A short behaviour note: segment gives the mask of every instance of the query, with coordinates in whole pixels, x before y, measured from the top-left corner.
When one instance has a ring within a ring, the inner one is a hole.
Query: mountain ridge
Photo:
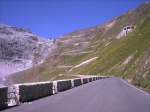
[[[55,40],[54,45],[57,47],[51,53],[48,57],[45,62],[38,66],[36,69],[38,71],[36,77],[39,77],[36,79],[32,76],[33,72],[33,68],[13,75],[10,77],[10,79],[17,83],[23,82],[34,81],[49,80],[53,80],[63,78],[70,78],[76,75],[101,75],[99,74],[106,75],[113,75],[122,77],[130,81],[136,85],[141,86],[145,88],[150,88],[149,84],[150,84],[149,72],[150,68],[149,67],[150,63],[149,48],[148,48],[150,41],[148,37],[150,32],[149,29],[150,21],[150,3],[146,3],[141,5],[137,9],[131,10],[124,14],[120,16],[116,17],[109,21],[103,24],[98,26],[80,30],[75,31],[65,35]],[[129,31],[125,37],[125,35],[118,39],[117,37],[125,26],[132,26],[136,27],[130,33]]]
[[[1,24],[0,27],[0,65],[1,69],[0,70],[0,74],[1,78],[3,78],[7,75],[20,71],[27,69],[32,67],[33,63],[33,59],[35,56],[33,55],[37,54],[39,56],[37,60],[38,60],[37,64],[42,63],[42,62],[47,56],[52,44],[52,41],[49,41],[34,34],[32,32],[25,29],[7,25]],[[40,48],[38,47],[39,45],[40,47]]]

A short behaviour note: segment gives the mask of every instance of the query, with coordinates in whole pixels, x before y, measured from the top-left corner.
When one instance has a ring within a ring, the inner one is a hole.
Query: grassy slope
[[[150,49],[149,50],[150,38],[149,39],[150,31],[150,2],[149,4],[145,4],[140,6],[140,7],[135,10],[130,11],[127,13],[115,19],[116,22],[114,26],[104,33],[100,32],[97,32],[97,35],[91,40],[89,40],[90,44],[87,48],[83,49],[83,51],[94,51],[89,53],[80,55],[61,55],[63,52],[76,49],[71,45],[69,46],[62,46],[60,45],[58,49],[58,54],[53,56],[49,56],[45,63],[36,68],[36,74],[33,74],[33,69],[27,70],[12,76],[11,78],[12,78],[14,82],[24,82],[44,80],[55,79],[65,78],[69,78],[73,77],[68,75],[71,74],[97,74],[112,75],[120,76],[124,78],[130,79],[137,85],[142,86],[146,88],[150,88],[150,78],[148,74],[150,74],[150,69],[147,70],[147,72],[143,71],[139,72],[139,68],[144,65],[140,65],[140,60],[142,60],[145,54],[144,53],[148,52]],[[73,69],[73,71],[68,73],[69,69],[63,68],[58,68],[55,66],[62,65],[69,65],[73,66],[78,64],[82,62],[95,56],[99,58],[93,62],[79,68]],[[136,28],[132,33],[129,33],[127,37],[120,39],[116,39],[117,34],[120,32],[123,27],[131,24],[137,27]],[[123,64],[123,63],[129,56],[133,56],[133,57],[129,62],[128,64]],[[64,38],[66,37],[62,38],[64,40],[68,39],[70,37]],[[61,76],[58,74],[66,74],[65,76]],[[109,45],[105,46],[107,43],[111,43]],[[144,78],[143,74],[145,74]],[[22,75],[19,74],[24,74]]]
[[[126,37],[122,39],[118,40],[117,39],[112,41],[111,44],[103,49],[97,49],[95,55],[100,57],[94,62],[88,66],[85,66],[93,69],[88,69],[82,70],[88,73],[94,73],[105,72],[109,70],[113,65],[120,64],[119,62],[123,62],[126,58],[132,54],[135,54],[134,59],[138,57],[147,47],[148,49],[149,41],[149,37],[150,31],[149,33],[150,22],[148,17],[141,25],[137,27],[135,31],[131,33]],[[98,68],[94,67],[97,66],[98,66]],[[142,28],[143,26],[144,24],[144,28]]]
[[[148,7],[142,6],[134,11],[131,11],[124,15],[119,17],[117,22],[115,26],[104,35],[101,37],[101,35],[97,35],[97,37],[101,38],[112,36],[113,37],[117,35],[120,30],[124,25],[127,25],[132,24],[136,26],[136,29],[125,38],[118,40],[113,38],[110,40],[108,40],[112,42],[106,47],[105,47],[100,44],[98,48],[94,51],[96,52],[92,55],[96,56],[100,57],[95,61],[85,66],[75,69],[71,72],[73,73],[82,74],[97,74],[112,75],[120,76],[124,78],[131,79],[133,83],[137,85],[142,86],[145,88],[149,88],[150,90],[150,75],[149,77],[150,72],[147,71],[146,75],[144,72],[144,71],[140,73],[137,72],[139,67],[139,63],[142,59],[144,55],[144,54],[148,49],[149,51],[150,37],[149,39],[150,31],[150,10],[146,10],[150,8],[150,4],[146,4],[148,5]],[[129,62],[128,64],[123,64],[123,63],[129,56],[133,56],[133,57]],[[145,75],[144,77],[143,74],[145,74]]]
[[[142,82],[145,80],[142,78],[142,74],[139,74],[135,73],[137,69],[140,58],[141,60],[145,51],[146,52],[149,47],[150,43],[150,37],[149,39],[150,33],[150,18],[144,18],[146,19],[142,19],[141,22],[138,23],[136,29],[126,37],[122,39],[118,40],[117,39],[112,41],[111,44],[103,49],[100,49],[96,50],[95,56],[98,56],[99,58],[93,62],[85,66],[76,69],[72,72],[76,72],[80,74],[104,74],[120,76],[124,78],[135,79],[134,82],[142,86],[148,87],[149,89],[150,82],[146,75],[146,77],[145,79],[146,83]],[[130,55],[133,55],[133,57],[129,62],[128,64],[123,64],[123,63]],[[138,77],[136,76],[140,76],[140,78],[136,78]],[[136,80],[138,79],[138,83]],[[139,80],[141,79],[142,81]],[[140,84],[143,83],[145,84]]]

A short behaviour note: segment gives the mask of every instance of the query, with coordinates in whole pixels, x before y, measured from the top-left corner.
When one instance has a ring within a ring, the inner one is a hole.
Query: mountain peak
[[[39,56],[37,62],[38,60],[38,63],[44,62],[43,61],[47,56],[48,55],[52,45],[52,42],[45,39],[43,39],[36,35],[22,28],[20,28],[3,24],[1,24],[0,27],[0,67],[1,67],[0,71],[0,75],[3,76],[13,73],[30,68],[31,66],[32,68],[33,61],[33,57],[35,57],[35,53],[37,54],[36,56]],[[5,70],[8,69],[10,70]]]
[[[150,72],[150,48],[149,50],[150,40],[149,36],[150,34],[150,3],[146,3],[141,5],[137,8],[133,10],[128,11],[128,12],[118,17],[113,18],[109,21],[104,23],[104,24],[91,27],[75,31],[67,34],[56,40],[53,45],[55,47],[48,56],[48,58],[43,63],[36,67],[37,72],[35,76],[30,72],[35,70],[32,69],[34,68],[14,74],[10,77],[13,81],[18,83],[23,82],[35,81],[48,80],[52,80],[65,78],[72,77],[80,75],[101,75],[99,74],[108,75],[113,75],[123,77],[136,85],[141,86],[145,88],[150,88],[150,80],[149,76]],[[122,38],[117,38],[120,33],[125,30],[123,29],[127,29],[123,34]],[[131,31],[131,27],[134,27]]]

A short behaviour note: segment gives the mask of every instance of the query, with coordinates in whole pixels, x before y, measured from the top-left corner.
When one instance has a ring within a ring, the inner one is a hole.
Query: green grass
[[[150,81],[149,72],[144,70],[139,72],[139,68],[144,65],[140,65],[140,62],[148,51],[150,50],[149,48],[150,44],[150,3],[140,6],[140,7],[114,19],[114,21],[116,21],[114,26],[104,33],[100,31],[101,32],[96,32],[96,36],[94,38],[90,39],[89,39],[85,37],[85,42],[87,41],[90,43],[88,47],[80,50],[89,52],[87,51],[93,51],[93,52],[85,54],[73,55],[61,55],[65,52],[75,50],[79,50],[79,49],[77,48],[72,44],[68,46],[66,45],[60,45],[57,50],[58,50],[56,54],[57,54],[58,57],[52,56],[50,55],[46,62],[39,67],[37,67],[38,72],[34,77],[33,72],[32,74],[33,69],[27,70],[22,72],[17,75],[13,75],[14,80],[17,81],[28,81],[58,79],[68,78],[73,77],[67,75],[69,69],[64,69],[57,68],[58,65],[62,65],[73,66],[77,65],[84,61],[94,57],[99,57],[98,59],[84,66],[74,69],[73,70],[70,74],[82,74],[86,75],[91,74],[95,74],[113,75],[121,77],[127,79],[132,79],[134,84],[145,88],[149,88],[150,90]],[[136,28],[136,29],[125,37],[121,39],[116,39],[116,37],[119,33],[123,27],[131,24],[137,27]],[[124,65],[123,63],[130,55],[133,55],[133,57],[128,64]],[[71,39],[69,38],[71,37],[67,36],[61,39],[62,40]],[[77,39],[75,43],[80,42],[80,39]],[[67,74],[65,75],[59,76],[59,74]],[[104,46],[108,43],[111,43],[107,46]],[[83,42],[83,38],[82,36],[81,42]],[[73,32],[78,34],[78,30],[77,32]],[[54,64],[53,61],[57,61]],[[91,46],[95,46],[96,47],[91,47]],[[24,75],[19,75],[19,74],[23,74]]]
[[[143,21],[145,22],[140,23],[137,27],[135,31],[129,34],[127,37],[120,40],[114,40],[107,48],[101,49],[96,51],[96,55],[100,57],[95,62],[91,63],[87,66],[82,68],[77,69],[76,71],[80,71],[77,73],[86,74],[92,74],[107,73],[111,74],[112,72],[110,71],[109,71],[114,65],[122,63],[128,56],[135,53],[134,58],[130,64],[126,67],[127,71],[132,65],[143,53],[148,46],[149,48],[149,43],[150,39],[149,37],[150,33],[149,31],[150,23],[150,19],[148,18]],[[123,72],[120,72],[120,75],[124,74],[125,71],[121,71]],[[115,74],[115,72],[113,72],[113,74]]]

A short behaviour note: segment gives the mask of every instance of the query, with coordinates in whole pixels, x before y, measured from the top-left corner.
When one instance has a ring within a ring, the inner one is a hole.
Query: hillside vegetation
[[[94,27],[79,30],[68,34],[63,36],[56,40],[55,45],[57,46],[55,50],[51,53],[47,59],[43,64],[39,65],[34,68],[15,74],[8,78],[9,79],[16,83],[23,82],[35,81],[44,80],[52,80],[59,79],[76,77],[78,75],[109,75],[118,76],[126,79],[134,84],[145,88],[150,89],[150,30],[150,3],[146,3],[133,10],[131,10],[121,16],[113,18],[113,19],[101,25],[98,25]],[[131,32],[119,39],[117,37],[124,27],[130,25],[136,28]]]

